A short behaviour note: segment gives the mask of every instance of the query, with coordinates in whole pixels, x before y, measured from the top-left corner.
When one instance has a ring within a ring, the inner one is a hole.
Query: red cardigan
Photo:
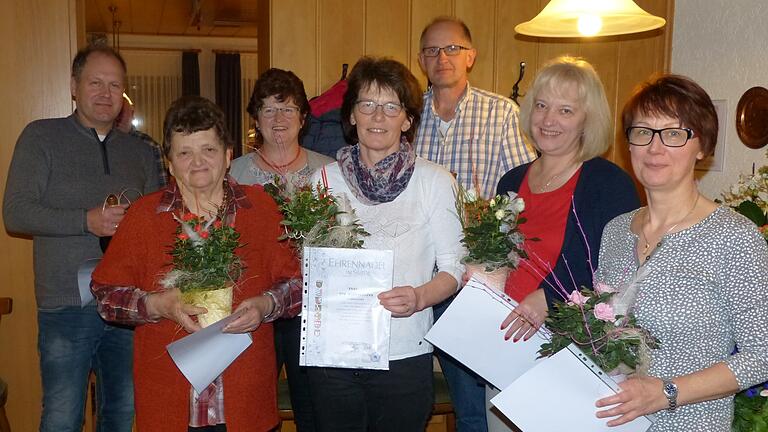
[[[185,336],[186,332],[170,320],[138,326],[135,331],[134,354],[134,373],[136,422],[139,431],[186,431],[189,419],[190,384],[177,368],[166,351],[166,345]],[[158,282],[170,268],[171,257],[168,253],[173,243],[177,223],[169,212],[156,213],[163,192],[157,192],[141,199],[132,205],[101,263],[93,274],[93,280],[98,283],[122,286],[134,286],[146,291],[160,290]],[[279,242],[281,217],[273,200],[258,186],[239,186],[245,188],[251,208],[238,208],[235,223],[244,245],[237,252],[247,267],[234,294],[234,308],[244,299],[258,295],[268,289],[278,279],[298,275],[297,259],[287,242]],[[276,371],[272,324],[264,324],[252,333],[253,343],[223,374],[226,425],[229,431],[268,431],[278,423],[276,396]]]

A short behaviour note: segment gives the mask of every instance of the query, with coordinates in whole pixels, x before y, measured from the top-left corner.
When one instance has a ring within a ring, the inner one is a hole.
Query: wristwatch
[[[678,386],[671,380],[663,379],[663,392],[668,401],[668,411],[673,412],[677,407]]]

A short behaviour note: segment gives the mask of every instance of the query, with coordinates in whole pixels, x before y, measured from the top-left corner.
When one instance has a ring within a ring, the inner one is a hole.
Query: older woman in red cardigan
[[[170,162],[170,171],[175,180],[167,187],[134,203],[119,228],[102,261],[93,274],[91,288],[98,301],[100,313],[105,320],[136,326],[134,360],[136,420],[139,431],[267,431],[277,425],[276,388],[276,372],[272,325],[261,325],[277,318],[296,315],[300,306],[300,284],[293,280],[288,283],[279,283],[298,274],[297,262],[288,245],[279,242],[281,217],[274,202],[259,186],[239,186],[227,174],[232,152],[221,110],[208,100],[198,97],[188,97],[177,100],[169,109],[164,126],[164,151]],[[174,242],[178,222],[173,218],[188,213],[207,219],[218,217],[238,230],[242,247],[236,250],[246,268],[235,289],[233,303],[236,311],[243,311],[242,316],[230,323],[224,331],[252,334],[253,343],[219,378],[200,394],[196,394],[166,352],[166,345],[200,328],[193,317],[206,310],[182,303],[179,289],[161,289],[160,281],[171,268],[172,257],[169,253]]]

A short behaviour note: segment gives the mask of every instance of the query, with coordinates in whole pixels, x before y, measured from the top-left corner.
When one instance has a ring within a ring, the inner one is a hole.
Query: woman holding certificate
[[[659,348],[651,350],[648,375],[629,379],[619,384],[621,392],[597,401],[599,418],[613,417],[607,425],[620,425],[642,415],[657,413],[651,432],[730,431],[734,410],[733,393],[768,380],[768,322],[765,315],[768,308],[768,247],[752,222],[728,208],[714,203],[699,193],[694,173],[696,163],[713,153],[718,133],[717,114],[708,94],[689,78],[667,74],[643,84],[625,105],[622,116],[634,171],[647,196],[648,206],[615,218],[605,228],[596,280],[617,288],[641,272],[640,281],[630,286],[637,295],[632,308],[638,324],[659,340]]]
[[[384,431],[424,431],[433,403],[432,347],[423,338],[432,325],[432,306],[456,292],[463,270],[462,259],[461,229],[455,208],[455,181],[447,170],[415,155],[411,142],[418,126],[422,109],[422,95],[417,80],[404,65],[394,60],[364,57],[352,69],[342,107],[342,121],[348,140],[357,144],[339,150],[336,163],[330,164],[315,175],[314,181],[323,181],[334,195],[346,194],[369,237],[365,237],[364,248],[393,250],[394,254],[394,288],[379,294],[380,303],[391,312],[389,370],[310,368],[309,373],[313,400],[320,430],[329,432],[377,430]]]
[[[281,217],[273,200],[261,187],[241,186],[227,175],[232,149],[222,111],[212,101],[191,95],[175,101],[165,117],[163,147],[174,180],[165,188],[133,203],[102,261],[93,274],[91,288],[98,302],[98,309],[104,320],[135,326],[134,369],[136,424],[139,431],[268,431],[278,424],[276,404],[276,374],[272,325],[261,325],[282,316],[296,315],[300,305],[300,284],[277,283],[299,271],[290,246],[279,242]],[[189,239],[195,243],[194,250],[207,250],[205,272],[218,268],[218,262],[235,254],[242,265],[239,277],[228,281],[235,285],[230,298],[237,317],[224,328],[224,332],[252,334],[252,344],[211,384],[198,394],[173,362],[165,346],[201,328],[200,316],[206,309],[185,303],[177,283],[167,287],[169,271],[180,272],[178,245]],[[239,245],[224,251],[215,242],[226,229],[239,233]],[[196,220],[194,229],[181,223]]]
[[[547,303],[564,300],[555,288],[557,280],[570,282],[572,278],[576,286],[592,286],[592,269],[588,254],[597,252],[605,224],[616,216],[639,207],[637,192],[629,175],[616,165],[599,156],[611,146],[610,110],[600,78],[592,65],[582,59],[562,55],[547,63],[538,73],[521,107],[521,128],[541,154],[536,161],[516,167],[504,175],[498,185],[498,195],[513,191],[524,199],[527,208],[523,214],[527,221],[519,227],[525,237],[539,239],[525,244],[531,258],[510,274],[505,287],[506,293],[521,304],[504,321],[505,337],[517,340],[529,337],[543,324],[548,312]]]
[[[629,175],[616,165],[600,157],[611,145],[610,110],[600,78],[592,65],[582,59],[563,56],[549,61],[538,73],[521,107],[521,129],[541,154],[536,161],[516,167],[504,175],[498,185],[498,195],[513,191],[525,200],[526,208],[523,216],[528,220],[519,227],[526,238],[538,238],[536,242],[526,242],[526,249],[532,258],[510,274],[505,287],[506,293],[520,303],[501,324],[506,337],[515,341],[528,338],[540,328],[548,314],[548,305],[554,300],[564,300],[555,288],[559,281],[577,286],[592,286],[592,266],[599,247],[604,226],[616,216],[640,206],[637,192]],[[489,431],[510,431],[508,421],[489,409],[487,416]],[[499,392],[488,386],[486,395],[488,401]]]

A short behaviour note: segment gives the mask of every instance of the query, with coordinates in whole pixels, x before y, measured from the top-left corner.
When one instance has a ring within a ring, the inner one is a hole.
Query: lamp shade
[[[531,20],[520,24],[515,27],[516,32],[525,35],[539,37],[577,37],[606,36],[637,33],[659,28],[665,25],[665,19],[649,14],[631,0],[551,0],[538,15]]]

